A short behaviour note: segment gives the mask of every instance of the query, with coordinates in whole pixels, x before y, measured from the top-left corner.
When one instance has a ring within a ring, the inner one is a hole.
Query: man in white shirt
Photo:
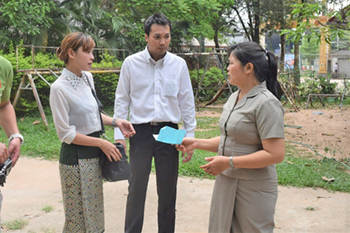
[[[194,130],[196,125],[195,114],[194,97],[189,73],[185,60],[167,51],[171,38],[171,24],[165,15],[157,13],[149,17],[144,23],[145,39],[148,44],[145,50],[132,55],[126,58],[122,66],[115,99],[114,118],[126,119],[129,112],[129,120],[133,125],[137,133],[130,140],[130,163],[132,175],[129,180],[129,192],[127,200],[125,223],[125,232],[137,233],[142,231],[144,215],[144,210],[147,188],[153,157],[156,171],[158,202],[158,232],[174,232],[175,226],[175,212],[176,192],[178,173],[179,154],[175,146],[155,141],[153,134],[158,134],[160,129],[166,125],[178,129],[178,123],[183,122],[183,129],[187,130],[186,137],[194,137]],[[115,140],[127,146],[118,128],[115,132]],[[184,163],[191,160],[193,151],[182,156]]]

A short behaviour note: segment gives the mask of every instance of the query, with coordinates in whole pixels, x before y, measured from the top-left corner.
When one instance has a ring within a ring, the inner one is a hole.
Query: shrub
[[[329,79],[329,78],[323,76],[319,76],[317,77],[310,77],[309,79],[305,79],[305,82],[299,84],[298,88],[299,90],[299,96],[305,98],[307,98],[308,94],[334,94],[336,89],[337,83],[331,83]]]
[[[223,74],[221,69],[217,67],[210,67],[205,73],[204,78],[203,75],[204,69],[199,69],[199,71],[195,70],[191,70],[190,73],[191,80],[195,95],[197,94],[199,83],[200,85],[198,96],[201,102],[202,101],[207,101],[211,100],[222,86],[224,85],[225,81]],[[225,94],[220,97],[222,98],[227,98],[227,94],[228,92],[225,93]]]

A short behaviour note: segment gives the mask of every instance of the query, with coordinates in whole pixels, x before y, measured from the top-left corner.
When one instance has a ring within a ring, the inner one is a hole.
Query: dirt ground
[[[299,112],[287,112],[285,115],[285,123],[287,126],[285,129],[286,140],[300,142],[309,145],[321,154],[325,156],[342,160],[346,158],[350,158],[350,108],[342,108],[340,109],[312,109],[302,110]],[[299,126],[302,128],[293,128]]]
[[[292,143],[295,147],[307,149],[312,152],[311,148],[317,151],[321,156],[325,156],[341,160],[346,158],[350,158],[350,107],[346,106],[341,108],[333,107],[334,108],[320,109],[300,109],[300,111],[296,112],[290,109],[285,109],[285,137],[286,141]],[[199,111],[196,116],[205,116],[220,117],[220,113],[221,105],[212,106],[212,110]]]
[[[19,219],[28,220],[28,225],[21,230],[11,231],[3,227],[2,232],[41,232],[45,233],[62,231],[64,217],[58,170],[58,162],[27,158],[23,156],[12,171],[1,191],[4,198],[1,213],[1,219],[2,223]],[[275,232],[287,233],[294,232],[327,233],[350,233],[350,193],[328,192],[322,189],[284,187],[280,186],[275,218],[276,226]],[[321,154],[341,159],[350,156],[350,118],[350,108],[340,109],[312,109],[295,112],[286,111],[285,118],[285,130],[286,140],[305,143],[318,150]],[[180,177],[178,187],[176,226],[176,233],[203,233],[207,231],[210,202],[214,181]],[[106,233],[123,232],[125,207],[127,192],[127,181],[112,183],[104,183],[105,219]],[[156,216],[157,200],[155,180],[155,175],[151,173],[147,197],[143,232],[148,233],[157,232],[157,220]],[[219,116],[218,111],[200,111],[198,115],[203,115]],[[42,210],[52,206],[52,211],[46,212]],[[302,146],[295,143],[296,147]]]

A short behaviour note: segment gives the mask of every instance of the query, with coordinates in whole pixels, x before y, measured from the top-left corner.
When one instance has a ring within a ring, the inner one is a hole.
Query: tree
[[[117,15],[113,7],[113,2],[108,0],[65,0],[61,1],[56,1],[57,6],[57,10],[53,13],[55,22],[54,26],[50,28],[50,32],[55,32],[57,38],[62,37],[55,26],[63,30],[63,34],[66,34],[71,31],[78,31],[85,32],[91,35],[95,42],[97,47],[114,47],[118,40],[117,33],[124,23],[123,19]],[[60,24],[64,21],[64,25]],[[55,43],[57,43],[54,38]]]
[[[222,33],[228,32],[233,33],[231,32],[237,31],[232,27],[237,25],[233,17],[233,12],[232,5],[233,7],[235,1],[233,0],[218,0],[218,3],[220,3],[220,7],[216,10],[218,12],[215,14],[211,14],[209,17],[209,22],[214,32],[213,38],[215,45],[216,48],[220,48],[220,43],[219,39],[220,39]]]
[[[309,65],[310,63],[310,66],[319,54],[319,48],[318,37],[314,35],[312,35],[311,38],[307,38],[307,37],[302,38],[300,46],[300,54],[304,55],[303,56],[303,59],[306,59]]]
[[[164,13],[172,23],[172,37],[171,50],[174,52],[178,52],[182,49],[181,45],[186,41],[190,41],[194,37],[200,41],[204,41],[204,38],[213,38],[215,34],[209,20],[212,16],[216,17],[221,5],[217,0],[178,0],[174,1],[162,0],[130,0],[128,1],[115,1],[115,8],[119,15],[124,18],[127,22],[119,33],[120,38],[124,38],[125,46],[133,52],[138,51],[145,48],[146,44],[144,40],[143,23],[146,18],[152,14],[158,12]],[[204,44],[201,45],[204,49]]]
[[[274,0],[237,0],[232,8],[235,12],[244,31],[248,39],[257,43],[260,43],[260,34],[264,32],[265,25],[269,22],[268,17],[270,11],[276,5]]]
[[[280,33],[282,30],[287,29],[288,25],[287,23],[289,18],[292,11],[293,10],[291,6],[294,1],[295,4],[295,0],[276,0],[278,1],[274,1],[274,4],[270,4],[269,9],[265,9],[267,10],[266,23],[265,30],[269,32],[270,33],[275,32]],[[284,72],[285,62],[285,52],[286,38],[285,34],[280,34],[280,50],[281,48],[280,59],[279,69],[282,73]]]
[[[52,24],[52,20],[49,16],[50,11],[55,8],[55,3],[51,0],[12,0],[8,1],[2,0],[0,3],[0,39],[2,48],[7,48],[12,40],[14,45],[18,45],[21,40],[23,40],[25,44],[31,36],[40,36],[41,30],[49,28]]]
[[[318,16],[330,14],[325,7],[325,1],[320,2],[318,1],[312,1],[302,0],[297,4],[292,5],[294,9],[291,14],[290,24],[295,24],[289,28],[291,29],[286,29],[281,32],[286,35],[287,39],[291,39],[294,45],[294,56],[295,56],[293,72],[294,78],[294,82],[298,85],[300,82],[299,51],[300,42],[303,37],[306,37],[309,42],[313,35],[317,37],[319,43],[321,39],[326,41],[328,43],[339,34],[339,30],[333,30],[332,28],[321,23]]]

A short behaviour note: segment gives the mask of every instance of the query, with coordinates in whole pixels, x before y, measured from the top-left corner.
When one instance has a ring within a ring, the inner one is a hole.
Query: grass
[[[20,230],[24,228],[28,223],[28,221],[21,219],[14,219],[16,220],[6,222],[2,224],[6,229],[13,230]]]
[[[305,210],[310,211],[315,211],[319,208],[315,207],[309,206],[305,208]]]
[[[42,206],[41,211],[45,211],[43,212],[48,213],[52,211],[53,209],[54,211],[54,207],[49,205],[47,205],[43,207]]]
[[[323,188],[330,191],[337,191],[350,193],[350,176],[347,169],[340,163],[334,160],[312,155],[310,152],[295,149],[292,144],[286,144],[286,150],[287,154],[283,162],[276,165],[278,174],[279,185],[298,187],[300,188],[304,187]],[[322,177],[334,178],[334,181],[330,182],[325,181]],[[304,155],[299,155],[301,153]]]
[[[279,178],[279,185],[297,187],[303,187],[322,188],[331,191],[337,191],[350,193],[350,171],[340,163],[332,159],[325,159],[320,156],[313,155],[306,150],[300,149],[296,149],[294,144],[286,143],[286,156],[284,161],[276,166]],[[18,120],[18,125],[21,133],[24,135],[25,141],[21,149],[21,156],[38,157],[50,160],[58,160],[60,147],[60,142],[57,137],[52,118],[50,114],[46,114],[49,125],[49,130],[47,131],[42,123],[38,124],[32,124],[36,121],[42,121],[40,115],[37,116],[25,117]],[[198,150],[196,150],[192,159],[189,163],[184,164],[180,161],[179,170],[179,176],[186,176],[209,179],[215,178],[205,173],[199,166],[203,165],[207,162],[203,158],[217,155],[215,153]],[[218,126],[219,117],[197,117],[197,128],[195,133],[195,137],[200,138],[209,138],[221,135]],[[106,127],[106,134],[111,142],[113,139],[113,131],[112,127]],[[0,129],[0,141],[7,141],[5,133]],[[334,181],[328,182],[321,177],[334,178]],[[348,165],[350,161],[346,161]]]

